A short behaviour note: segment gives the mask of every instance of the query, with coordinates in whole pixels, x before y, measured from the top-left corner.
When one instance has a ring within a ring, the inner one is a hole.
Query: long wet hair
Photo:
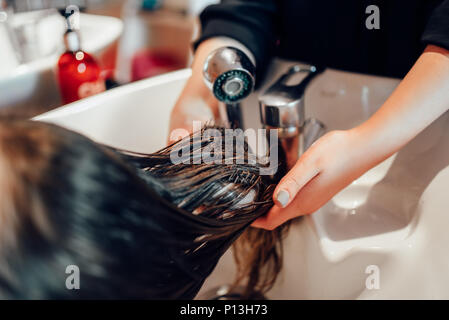
[[[221,127],[208,125],[188,137],[153,154],[139,154],[116,149],[127,162],[142,170],[139,175],[165,198],[180,207],[194,214],[221,219],[244,217],[247,220],[249,215],[254,220],[260,213],[252,212],[254,203],[259,202],[261,212],[266,213],[273,204],[272,197],[275,185],[286,171],[285,163],[279,162],[275,176],[260,176],[260,170],[263,166],[251,151],[246,140],[242,139],[239,135],[228,138],[233,132]],[[283,266],[283,240],[290,226],[289,222],[271,231],[248,227],[233,245],[233,254],[236,265],[236,277],[233,283],[233,287],[243,286],[243,290],[239,290],[242,298],[251,298],[267,292],[272,288]],[[195,163],[206,151],[211,149],[215,152],[214,156],[222,160],[217,163]],[[184,151],[184,160],[190,160],[185,163],[173,164],[172,155],[179,151]],[[206,134],[207,130],[215,130],[215,135]],[[213,138],[217,135],[221,138],[216,142]],[[248,205],[237,205],[245,201]],[[227,153],[228,149],[233,150],[232,154]]]
[[[282,262],[280,246],[282,232],[270,232],[246,228],[255,219],[266,213],[272,205],[273,181],[269,178],[258,175],[259,164],[200,165],[192,164],[174,164],[168,161],[167,155],[182,143],[190,144],[195,149],[193,141],[188,139],[150,155],[128,153],[103,147],[80,135],[53,125],[27,121],[0,120],[0,297],[26,299],[139,298],[193,298],[227,246],[246,229],[238,241],[235,252],[240,271],[238,279],[246,282],[248,297],[254,289],[265,291],[273,284]],[[82,290],[69,290],[63,286],[67,278],[66,267],[75,264],[82,272]],[[171,263],[181,247],[184,256],[174,264],[192,265],[199,276],[187,270],[180,270]],[[176,233],[185,235],[188,243],[180,243],[170,238]],[[204,267],[196,263],[208,253],[212,262]],[[172,280],[170,269],[185,276]],[[201,141],[199,148],[205,147],[208,141]],[[189,230],[189,226],[198,227],[195,231]],[[166,248],[157,246],[159,240]],[[201,230],[212,230],[209,235]],[[219,225],[211,220],[223,221]]]

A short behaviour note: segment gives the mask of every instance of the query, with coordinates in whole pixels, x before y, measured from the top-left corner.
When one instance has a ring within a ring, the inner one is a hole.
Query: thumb
[[[298,160],[294,166],[281,180],[277,186],[275,190],[273,195],[273,199],[275,203],[278,207],[284,208],[290,204],[295,197],[298,192],[310,181],[319,175],[320,171],[315,165],[313,161],[308,161],[303,157]]]

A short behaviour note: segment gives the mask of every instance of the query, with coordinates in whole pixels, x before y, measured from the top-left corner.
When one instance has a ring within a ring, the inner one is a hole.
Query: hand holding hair
[[[295,217],[315,212],[333,197],[337,193],[361,175],[399,150],[435,120],[449,109],[449,51],[438,47],[429,45],[410,71],[383,105],[375,114],[362,124],[350,130],[344,131],[333,131],[320,138],[312,147],[303,154],[292,169],[281,180],[275,190],[273,199],[276,204],[267,215],[255,221],[253,226],[270,230]]]

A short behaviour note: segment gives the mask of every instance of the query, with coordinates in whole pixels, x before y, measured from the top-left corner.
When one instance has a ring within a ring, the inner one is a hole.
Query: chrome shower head
[[[244,52],[234,47],[223,47],[214,51],[208,56],[204,65],[203,72],[204,78],[207,85],[212,91],[214,95],[218,100],[228,104],[238,103],[248,96],[253,90],[255,83],[255,68],[252,62]]]

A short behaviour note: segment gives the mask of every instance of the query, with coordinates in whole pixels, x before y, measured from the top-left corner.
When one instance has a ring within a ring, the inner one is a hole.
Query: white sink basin
[[[285,242],[285,267],[275,286],[266,296],[275,299],[340,299],[400,298],[411,299],[449,298],[449,255],[445,246],[449,241],[449,196],[449,113],[446,113],[401,151],[367,173],[339,194],[318,212],[295,222]],[[154,151],[164,146],[167,137],[169,113],[191,71],[183,70],[115,89],[39,116],[37,120],[56,123],[83,133],[99,142],[130,150],[146,152]],[[397,85],[397,80],[353,74],[329,70],[311,84],[306,96],[306,108],[309,114],[317,117],[331,129],[345,129],[360,123],[377,109]],[[214,272],[204,285],[202,292],[223,284],[228,284],[234,273],[232,255],[228,252],[222,259]],[[251,125],[258,126],[256,101],[254,96],[248,100],[245,114]],[[379,271],[379,289],[367,288],[366,281],[373,269]],[[287,63],[275,64],[277,73],[287,69]]]
[[[63,18],[57,14],[47,16],[36,28],[38,47],[43,57],[33,61],[15,66],[7,72],[2,72],[0,78],[0,108],[44,108],[49,109],[61,105],[58,86],[54,72],[59,56],[63,51],[63,35],[65,31],[65,23]],[[123,26],[121,20],[116,18],[86,14],[80,14],[80,31],[83,49],[95,56],[101,65],[107,64],[106,60],[110,54],[114,44],[118,39],[122,31]],[[18,25],[27,23],[30,19],[30,15],[39,15],[43,12],[30,12],[13,15],[14,23]],[[7,33],[2,29],[0,33],[0,43],[7,43]],[[5,50],[12,50],[12,46],[5,46]],[[6,69],[0,62],[0,68]],[[9,60],[8,64],[14,64]]]
[[[39,116],[34,119],[55,123],[82,133],[91,138],[102,143],[131,151],[142,152],[152,152],[158,150],[166,145],[170,112],[186,80],[192,72],[188,69],[179,71],[137,82],[113,89],[95,96],[87,98],[51,111]]]

